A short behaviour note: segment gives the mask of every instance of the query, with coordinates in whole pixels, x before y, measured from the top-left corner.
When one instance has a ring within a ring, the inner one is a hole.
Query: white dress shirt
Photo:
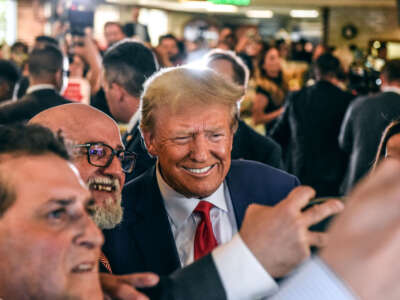
[[[55,90],[55,86],[51,84],[39,84],[31,86],[27,89],[26,94],[28,94],[33,93],[33,92],[41,90],[50,89]]]
[[[210,211],[210,219],[212,224],[214,235],[219,245],[223,244],[231,240],[233,236],[237,231],[237,227],[234,212],[230,198],[229,192],[225,184],[221,184],[217,190],[210,196],[202,199],[194,198],[188,198],[173,190],[163,179],[157,166],[157,180],[162,197],[164,201],[170,224],[178,252],[180,260],[182,266],[186,266],[194,261],[194,239],[197,227],[201,220],[201,216],[193,212],[200,201],[206,201],[214,205]]]
[[[358,299],[348,286],[336,276],[336,275],[322,260],[317,257],[308,260],[299,268],[286,280],[282,284],[278,293],[268,300],[352,300],[356,300]]]
[[[219,245],[212,253],[212,256],[226,293],[228,300],[236,300],[261,299],[276,293],[278,287],[274,280],[265,270],[247,247],[237,232],[237,226],[229,191],[225,181],[212,195],[201,200],[211,202],[214,206],[210,212],[210,217],[214,234]],[[164,201],[182,267],[193,262],[194,252],[194,238],[197,226],[201,218],[195,214],[191,214],[201,199],[187,198],[174,190],[165,182],[160,173],[157,164],[156,175],[159,188]]]

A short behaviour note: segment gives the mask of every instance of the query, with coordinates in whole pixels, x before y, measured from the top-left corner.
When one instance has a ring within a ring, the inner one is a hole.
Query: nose
[[[95,223],[94,222],[90,217],[90,216],[85,213],[85,214],[82,218],[80,233],[80,234],[75,237],[74,241],[76,245],[87,248],[88,249],[94,249],[99,248],[103,245],[104,241],[104,238],[102,233]]]
[[[209,154],[209,146],[207,138],[203,135],[196,135],[193,139],[192,143],[191,144],[191,151],[190,155],[191,159],[197,162],[206,162],[208,158]]]
[[[114,156],[112,161],[111,161],[110,165],[105,168],[102,169],[102,173],[106,175],[109,175],[120,180],[120,184],[121,188],[124,184],[125,178],[125,173],[123,172],[121,163],[119,159],[115,156]]]

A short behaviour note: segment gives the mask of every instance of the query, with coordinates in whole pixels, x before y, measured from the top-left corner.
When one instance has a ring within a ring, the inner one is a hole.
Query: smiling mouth
[[[71,272],[74,273],[88,273],[93,271],[95,267],[95,263],[81,263],[73,268]]]
[[[89,185],[90,190],[103,191],[110,192],[114,192],[116,190],[116,186],[112,184],[103,184],[93,183]]]
[[[185,170],[193,174],[204,174],[210,171],[215,165],[212,165],[207,167],[201,168],[191,168],[183,167]]]
[[[94,177],[96,178],[91,178],[87,184],[90,190],[95,191],[102,191],[112,193],[119,190],[119,184],[118,180],[114,178],[100,177]]]

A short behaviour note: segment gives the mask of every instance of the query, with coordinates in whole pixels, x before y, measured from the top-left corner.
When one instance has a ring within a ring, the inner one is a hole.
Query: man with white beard
[[[58,106],[47,110],[40,113],[30,120],[30,123],[42,125],[49,128],[54,132],[61,131],[65,139],[73,143],[73,149],[77,151],[73,162],[80,172],[82,178],[92,192],[97,204],[93,218],[96,224],[102,229],[109,229],[114,227],[122,221],[123,213],[121,206],[121,190],[125,181],[125,175],[123,171],[129,172],[133,170],[135,159],[135,155],[125,151],[120,136],[118,127],[114,121],[106,115],[99,111],[86,105],[80,104],[67,104],[69,105]],[[115,155],[119,159],[114,159]],[[122,163],[122,169],[120,163]]]

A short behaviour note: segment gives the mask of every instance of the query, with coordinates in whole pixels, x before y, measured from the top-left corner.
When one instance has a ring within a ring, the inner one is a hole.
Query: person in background
[[[11,100],[12,98],[15,86],[19,80],[20,76],[20,72],[18,68],[13,62],[8,60],[0,59],[0,102],[2,105],[4,101]]]
[[[21,72],[24,70],[24,66],[25,66],[28,59],[28,55],[29,49],[27,44],[21,41],[17,41],[11,46],[10,51],[10,60],[12,61],[20,68]]]
[[[140,175],[149,168],[154,165],[155,159],[149,155],[143,141],[142,136],[139,130],[139,118],[140,114],[139,109],[140,95],[143,90],[143,85],[146,79],[158,70],[158,64],[152,51],[141,43],[127,40],[115,45],[105,53],[103,60],[103,66],[104,72],[103,85],[106,100],[112,116],[118,122],[128,124],[126,134],[123,135],[123,141],[125,146],[128,150],[137,154],[137,162],[134,172],[127,174],[128,181]]]
[[[382,161],[386,159],[395,159],[400,161],[400,121],[397,120],[390,123],[383,132],[382,136],[375,159],[374,166],[373,164],[372,170],[375,170]]]
[[[179,46],[179,42],[177,38],[172,34],[167,34],[160,37],[158,46],[154,49],[158,57],[158,61],[160,62],[161,67],[169,67],[176,66],[182,64],[182,55]]]
[[[353,101],[347,110],[344,118],[339,137],[339,145],[348,157],[349,161],[345,177],[341,186],[341,193],[344,194],[348,192],[354,184],[368,172],[372,166],[377,152],[380,139],[384,130],[392,121],[400,118],[400,108],[399,104],[400,98],[400,59],[395,59],[387,62],[381,72],[380,78],[382,82],[380,93],[365,97],[360,97]]]
[[[280,57],[278,48],[273,47],[268,47],[263,53],[262,59],[260,60],[259,67],[255,75],[256,77],[256,95],[254,99],[252,115],[255,124],[264,124],[266,132],[273,127],[274,121],[282,114],[284,101],[288,90],[288,82],[282,69]]]
[[[271,136],[280,144],[283,150],[285,166],[287,171],[299,177],[302,183],[312,186],[316,190],[319,197],[339,195],[339,188],[347,167],[347,156],[339,149],[338,138],[344,114],[354,96],[340,89],[338,76],[341,72],[341,66],[339,60],[331,54],[323,54],[316,60],[315,71],[317,81],[315,85],[309,87],[305,87],[299,91],[291,93],[287,98],[283,115],[277,120],[276,125],[270,132]]]
[[[11,103],[0,108],[0,124],[6,124],[18,122],[25,122],[38,113],[50,107],[62,104],[70,103],[70,101],[62,97],[59,93],[62,89],[64,80],[63,67],[63,55],[59,49],[51,45],[47,45],[44,47],[35,49],[30,53],[28,61],[29,77],[30,85],[25,96],[18,101]]]
[[[108,48],[117,42],[124,39],[126,37],[121,24],[117,22],[110,21],[105,23],[104,28],[104,36],[107,44],[107,48]]]

